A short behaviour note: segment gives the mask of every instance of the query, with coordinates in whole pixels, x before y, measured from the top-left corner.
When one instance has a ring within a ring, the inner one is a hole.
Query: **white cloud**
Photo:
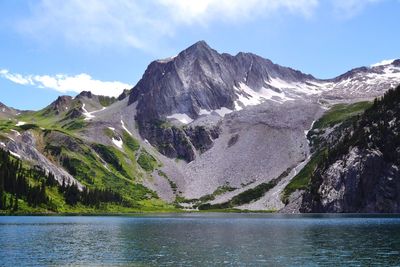
[[[93,79],[90,75],[84,73],[73,76],[69,76],[64,74],[58,74],[53,76],[47,75],[23,75],[16,73],[11,73],[7,70],[3,69],[0,72],[0,76],[13,82],[18,84],[35,86],[39,88],[45,88],[55,90],[63,93],[72,92],[79,93],[83,91],[90,91],[95,94],[109,96],[117,96],[121,94],[123,90],[132,88],[132,85],[131,85],[116,81],[102,81]]]
[[[318,0],[282,0],[278,1],[274,0],[206,0],[198,1],[176,0],[159,0],[160,4],[165,6],[170,12],[173,19],[181,23],[207,23],[214,20],[223,20],[227,22],[247,20],[256,16],[268,16],[275,12],[286,10],[293,14],[298,14],[304,16],[310,16],[318,5]]]
[[[33,82],[30,77],[25,77],[19,74],[13,74],[8,71],[8,70],[3,69],[1,70],[0,71],[0,76],[1,76],[15,83],[23,85],[32,85],[33,83]]]
[[[180,27],[194,24],[205,25],[219,20],[225,23],[241,22],[259,17],[265,17],[273,14],[280,14],[286,11],[292,14],[309,17],[318,5],[319,0],[175,0],[111,0],[41,0],[35,1],[28,15],[16,24],[21,33],[27,34],[41,41],[47,41],[62,40],[75,45],[92,47],[115,46],[133,47],[138,49],[153,51],[164,37],[173,36]]]
[[[382,0],[332,0],[333,5],[336,13],[341,17],[346,18],[350,18],[358,14],[364,10],[368,5],[384,1]]]

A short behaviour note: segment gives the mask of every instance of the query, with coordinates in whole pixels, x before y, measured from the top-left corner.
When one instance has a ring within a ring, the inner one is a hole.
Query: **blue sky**
[[[0,0],[0,102],[21,109],[41,109],[61,94],[75,95],[82,90],[91,90],[99,94],[118,95],[123,88],[135,85],[151,61],[172,56],[199,40],[203,40],[220,52],[235,54],[241,51],[255,53],[282,65],[294,68],[321,78],[332,78],[354,67],[367,66],[385,59],[400,58],[400,37],[398,33],[400,8],[400,0],[145,0],[84,0],[20,0],[16,1]]]

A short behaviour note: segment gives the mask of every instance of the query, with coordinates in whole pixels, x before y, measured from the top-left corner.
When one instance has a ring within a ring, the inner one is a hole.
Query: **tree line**
[[[85,187],[80,191],[76,183],[68,184],[63,180],[61,186],[52,173],[47,174],[42,170],[36,167],[29,167],[23,166],[22,161],[14,157],[7,151],[0,149],[0,210],[6,210],[17,211],[19,208],[19,199],[24,200],[29,206],[34,207],[43,206],[52,209],[53,206],[48,196],[47,189],[51,187],[57,187],[60,194],[62,194],[66,204],[73,206],[79,203],[88,206],[92,206],[99,207],[100,203],[110,202],[120,204],[124,204],[124,199],[120,194],[109,189],[100,189],[96,188],[92,189]]]

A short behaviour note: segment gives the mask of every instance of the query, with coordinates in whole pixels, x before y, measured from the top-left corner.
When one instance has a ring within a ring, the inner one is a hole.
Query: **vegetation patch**
[[[7,120],[1,120],[0,123],[0,131],[5,132],[3,131],[8,131],[14,128],[15,124],[15,122]]]
[[[115,136],[115,132],[109,128],[104,128],[103,131],[106,136],[110,138],[114,138]]]
[[[100,103],[103,107],[107,107],[116,102],[118,100],[114,97],[100,96],[98,96],[98,97]]]
[[[324,156],[326,156],[328,152],[327,150],[322,150],[324,151],[317,152],[312,156],[310,160],[306,165],[290,182],[285,188],[283,191],[281,198],[282,202],[286,204],[288,203],[288,200],[291,194],[297,190],[305,190],[307,189],[313,174],[317,168],[319,163],[324,159]]]
[[[235,196],[230,200],[226,202],[218,204],[213,205],[208,203],[200,205],[199,210],[222,209],[228,209],[250,203],[259,199],[265,195],[268,191],[274,187],[285,177],[290,173],[291,169],[292,168],[288,168],[287,170],[283,172],[280,176],[266,183],[262,183],[253,188],[247,190]]]
[[[19,128],[24,131],[35,129],[38,129],[39,127],[38,125],[34,124],[23,124],[25,125],[20,125]]]
[[[143,149],[141,152],[139,157],[137,161],[138,163],[145,171],[150,172],[154,171],[158,166],[158,163],[156,159],[146,151]]]
[[[235,188],[228,185],[230,184],[227,184],[219,187],[211,194],[206,195],[201,197],[199,200],[202,203],[208,202],[213,200],[218,196],[224,194],[224,193],[233,191],[237,189],[238,188]]]
[[[62,128],[72,131],[77,130],[83,129],[86,125],[86,122],[84,120],[80,119],[75,119],[77,120],[73,120],[63,125]]]
[[[127,132],[125,130],[123,133],[123,139],[124,143],[132,152],[136,152],[140,147],[140,143]]]
[[[313,124],[313,129],[321,129],[329,127],[332,127],[337,124],[342,122],[347,119],[354,116],[362,114],[365,110],[372,106],[373,102],[364,101],[366,102],[360,102],[352,104],[339,104],[335,105],[328,111],[317,121]]]
[[[111,165],[118,171],[127,176],[128,176],[123,167],[116,153],[110,148],[104,145],[100,144],[94,144],[93,147],[94,150],[100,155],[102,159]]]

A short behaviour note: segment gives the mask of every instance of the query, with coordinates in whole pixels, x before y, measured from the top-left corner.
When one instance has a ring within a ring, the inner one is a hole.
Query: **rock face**
[[[357,120],[346,128],[340,129],[338,133],[331,133],[344,136],[339,142],[327,144],[330,148],[327,156],[317,167],[311,179],[310,187],[304,195],[300,209],[301,212],[344,212],[389,213],[400,212],[400,142],[398,137],[400,132],[400,86],[395,90],[389,91],[382,100],[378,101]]]
[[[186,114],[193,119],[197,118],[202,112],[216,110],[223,108],[234,110],[236,101],[241,94],[246,98],[246,93],[234,89],[242,83],[256,91],[262,88],[268,88],[279,92],[280,89],[268,84],[274,78],[279,78],[288,82],[314,81],[315,78],[295,70],[277,65],[268,60],[249,53],[240,53],[235,56],[220,54],[208,46],[204,41],[200,41],[182,52],[174,58],[152,62],[139,82],[133,89],[129,99],[129,104],[138,101],[138,120],[149,120],[164,118],[168,115],[175,114]]]
[[[317,212],[340,213],[356,212],[359,213],[396,213],[400,212],[400,173],[397,166],[387,162],[384,160],[381,152],[376,150],[361,150],[357,148],[352,148],[347,155],[335,162],[324,172],[317,191],[317,197],[311,193],[305,194],[300,212]]]
[[[329,81],[332,83],[327,87],[330,89],[322,93],[322,97],[328,100],[339,100],[348,102],[349,100],[362,99],[369,99],[383,95],[385,91],[391,88],[395,88],[400,82],[400,60],[397,60],[390,64],[372,67],[363,67],[354,69]]]
[[[139,83],[133,88],[129,98],[129,104],[137,103],[137,113],[136,117],[141,135],[154,145],[164,154],[171,157],[181,157],[189,161],[193,160],[195,152],[190,147],[194,147],[203,152],[212,146],[211,140],[215,139],[217,130],[203,130],[195,129],[181,130],[175,127],[156,127],[169,118],[176,118],[181,121],[178,116],[185,118],[184,125],[204,115],[209,114],[213,112],[221,117],[235,110],[239,110],[248,104],[255,105],[275,96],[277,100],[285,97],[281,89],[274,86],[274,81],[283,80],[288,84],[293,83],[304,83],[317,80],[312,75],[307,75],[295,70],[277,65],[268,60],[252,54],[240,53],[235,56],[220,54],[201,41],[195,44],[182,52],[176,57],[151,63]],[[194,139],[202,139],[201,144]]]
[[[13,108],[11,108],[0,102],[0,118],[9,118],[13,117],[17,114],[21,112]]]
[[[50,114],[54,112],[56,116],[64,112],[69,110],[72,106],[73,102],[73,98],[70,96],[60,96],[52,103],[45,109],[45,112],[50,115]]]
[[[43,170],[46,174],[51,173],[53,174],[55,178],[61,185],[63,181],[67,184],[76,184],[80,190],[83,188],[80,182],[75,179],[72,175],[59,166],[52,162],[41,153],[37,148],[37,141],[35,137],[31,132],[27,131],[20,135],[18,134],[8,141],[6,145],[7,150],[12,152],[19,157],[25,160],[33,162]]]

